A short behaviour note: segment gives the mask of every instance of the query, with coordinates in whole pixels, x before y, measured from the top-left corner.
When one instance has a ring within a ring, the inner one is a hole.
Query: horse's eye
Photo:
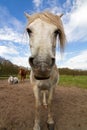
[[[54,31],[55,36],[56,36],[62,32],[58,29]]]
[[[30,34],[33,32],[28,28],[26,29],[30,37]]]

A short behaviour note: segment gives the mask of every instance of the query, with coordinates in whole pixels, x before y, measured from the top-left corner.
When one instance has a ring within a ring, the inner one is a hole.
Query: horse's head
[[[63,50],[65,40],[65,36],[63,28],[61,19],[60,18],[61,16],[54,15],[50,13],[44,12],[45,13],[34,14],[30,16],[31,15],[26,14],[27,18],[28,18],[29,22],[26,29],[28,33],[30,42],[29,41],[30,45],[31,53],[32,54],[30,58],[29,57],[29,62],[31,66],[34,73],[35,78],[38,79],[45,79],[49,78],[53,67],[55,63],[55,58],[56,44],[56,40],[58,35],[60,42],[60,46]]]

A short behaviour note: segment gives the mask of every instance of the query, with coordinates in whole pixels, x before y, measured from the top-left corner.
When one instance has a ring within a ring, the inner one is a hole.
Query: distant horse
[[[8,79],[8,83],[11,84],[13,84],[14,80],[13,76],[10,76]]]
[[[14,82],[12,83],[17,84],[19,82],[18,77],[14,77]]]
[[[66,40],[63,25],[61,20],[62,14],[58,16],[59,15],[55,15],[49,12],[43,12],[41,13],[36,13],[32,15],[30,15],[26,13],[25,14],[28,20],[28,23],[26,29],[29,36],[31,53],[32,54],[30,58],[29,57],[29,62],[31,67],[31,71],[30,78],[31,83],[32,84],[36,102],[35,119],[34,130],[41,130],[40,125],[40,109],[41,101],[43,101],[43,105],[44,105],[46,109],[48,106],[48,121],[47,119],[48,127],[51,130],[55,129],[54,128],[54,122],[52,114],[52,102],[54,90],[57,85],[59,77],[58,72],[57,66],[56,66],[55,62],[56,44],[56,40],[59,39],[60,46],[60,50],[63,51],[64,49],[65,42]],[[43,96],[43,100],[41,100],[41,93]]]
[[[27,71],[25,69],[21,68],[20,67],[19,74],[21,78],[21,82],[22,80],[23,82],[26,77]]]
[[[8,79],[8,83],[11,84],[17,84],[19,82],[18,77],[16,77],[10,76]]]

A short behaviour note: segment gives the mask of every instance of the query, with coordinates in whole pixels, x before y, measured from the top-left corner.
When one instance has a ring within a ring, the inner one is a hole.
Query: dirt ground
[[[34,118],[34,98],[32,88],[30,85],[29,80],[24,81],[24,83],[20,83],[15,85],[9,85],[7,81],[8,80],[0,80],[0,130],[33,130]],[[55,130],[87,130],[87,90],[74,87],[70,88],[66,87],[62,87],[58,86],[56,89],[56,90],[53,102],[53,108],[55,124]],[[46,125],[47,117],[47,110],[42,107],[41,108],[41,130],[47,130],[47,123]]]

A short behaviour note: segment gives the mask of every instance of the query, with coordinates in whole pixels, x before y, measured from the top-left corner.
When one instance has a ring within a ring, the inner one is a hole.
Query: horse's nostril
[[[30,65],[33,66],[33,63],[34,57],[30,57],[29,60]]]
[[[55,58],[52,58],[52,62],[51,66],[53,66],[55,63]]]

